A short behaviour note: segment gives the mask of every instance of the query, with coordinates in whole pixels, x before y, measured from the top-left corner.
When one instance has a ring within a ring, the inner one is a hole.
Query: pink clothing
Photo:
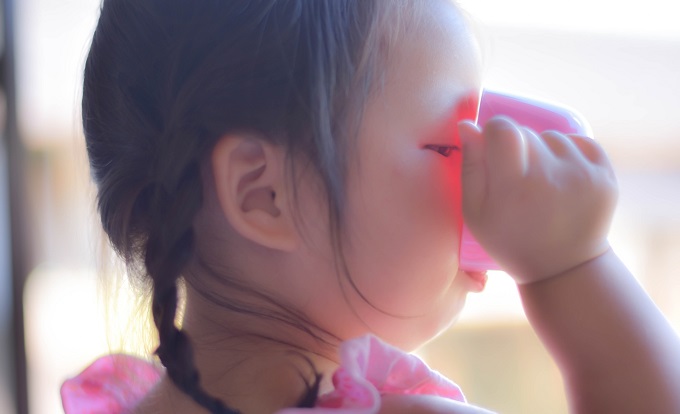
[[[368,335],[340,344],[340,366],[333,375],[334,390],[319,397],[315,408],[289,408],[281,410],[275,414],[372,414],[379,412],[382,394],[404,394],[411,395],[424,394],[438,396],[464,402],[464,396],[458,386],[429,367],[417,357],[386,344],[373,336]],[[114,355],[101,358],[76,377],[65,382],[61,390],[65,414],[122,414],[131,410],[160,378],[162,372],[150,363],[128,356]]]
[[[65,381],[61,388],[62,405],[66,414],[121,414],[131,411],[160,379],[163,371],[149,362],[131,356],[118,354],[106,356],[97,360],[76,377]]]
[[[434,395],[464,402],[464,396],[457,385],[430,368],[419,358],[386,344],[373,336],[368,335],[343,343],[340,348],[340,366],[333,375],[334,391],[319,397],[316,407],[311,409],[291,408],[278,411],[276,414],[371,414],[379,412],[382,394]]]

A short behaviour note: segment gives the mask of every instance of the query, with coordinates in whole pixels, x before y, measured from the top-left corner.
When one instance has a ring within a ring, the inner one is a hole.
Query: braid
[[[146,269],[153,283],[152,307],[153,319],[159,333],[159,346],[156,351],[161,362],[166,368],[168,376],[178,388],[191,397],[194,401],[214,414],[238,414],[238,411],[227,408],[222,401],[209,395],[200,385],[200,377],[194,362],[193,350],[188,336],[174,324],[178,301],[177,283],[182,271],[192,256],[194,249],[194,235],[191,223],[200,205],[201,194],[200,185],[196,184],[200,174],[197,163],[192,163],[181,176],[174,196],[170,196],[169,192],[162,186],[156,185],[154,189],[154,202],[156,215],[152,218],[147,241],[145,260]]]
[[[154,289],[153,311],[155,320],[159,330],[160,344],[156,353],[163,364],[166,368],[168,376],[178,388],[188,395],[195,401],[213,414],[235,414],[239,412],[227,408],[222,401],[207,394],[200,385],[200,376],[194,364],[192,346],[186,333],[176,327],[173,322],[177,301],[177,293],[176,284],[167,289],[164,302],[157,293],[157,289]]]

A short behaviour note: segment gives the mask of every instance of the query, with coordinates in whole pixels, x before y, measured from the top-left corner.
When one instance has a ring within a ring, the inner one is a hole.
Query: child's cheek
[[[451,200],[447,203],[451,211],[449,213],[453,215],[458,231],[462,228],[463,219],[462,210],[462,187],[461,183],[462,157],[460,153],[456,153],[451,156],[451,161],[449,170],[445,174],[445,186],[449,189],[448,193]]]

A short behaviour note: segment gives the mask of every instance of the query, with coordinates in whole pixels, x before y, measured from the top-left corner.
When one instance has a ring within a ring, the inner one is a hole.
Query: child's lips
[[[464,271],[465,275],[473,282],[471,291],[478,293],[483,291],[486,285],[488,277],[486,271]]]

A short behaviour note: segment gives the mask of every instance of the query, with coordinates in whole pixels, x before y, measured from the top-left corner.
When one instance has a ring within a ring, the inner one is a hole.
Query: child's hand
[[[464,219],[476,238],[493,258],[520,284],[529,283],[555,276],[601,255],[609,249],[607,235],[617,196],[616,180],[611,166],[604,152],[599,145],[589,138],[546,132],[539,135],[528,129],[519,127],[508,118],[496,117],[487,123],[483,131],[470,122],[462,122],[459,127],[463,148],[462,184]]]

